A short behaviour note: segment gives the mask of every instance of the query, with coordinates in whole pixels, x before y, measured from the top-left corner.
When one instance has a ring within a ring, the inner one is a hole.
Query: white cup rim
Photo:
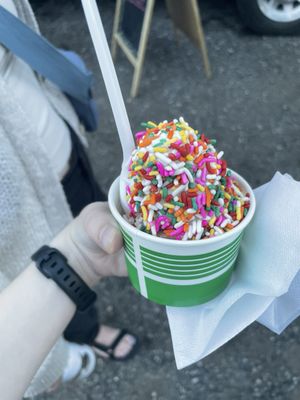
[[[114,180],[109,190],[108,199],[109,207],[112,214],[119,224],[125,228],[127,232],[131,233],[134,236],[138,236],[143,240],[158,243],[162,245],[171,245],[183,247],[196,247],[207,246],[208,244],[214,244],[221,242],[230,238],[230,236],[235,236],[243,231],[250,222],[254,214],[256,206],[255,196],[252,189],[245,179],[233,170],[231,170],[233,175],[238,181],[244,191],[250,194],[250,206],[247,214],[240,224],[239,224],[231,230],[221,235],[210,238],[206,240],[191,240],[183,241],[164,238],[152,235],[141,231],[125,220],[116,206],[115,199],[115,191],[119,196],[119,177]]]

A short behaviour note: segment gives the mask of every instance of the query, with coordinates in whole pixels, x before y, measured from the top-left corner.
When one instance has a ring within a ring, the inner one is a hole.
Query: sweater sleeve
[[[16,239],[18,220],[19,220],[22,206],[21,202],[22,194],[22,184],[21,180],[23,177],[22,171],[20,163],[8,138],[5,134],[3,127],[0,124],[0,236],[1,260],[5,259],[7,253],[11,248],[10,244]],[[3,272],[3,267],[1,269]]]
[[[25,170],[22,161],[19,157],[14,145],[2,126],[0,124],[0,252],[1,256],[0,267],[0,291],[10,283],[30,262],[30,255],[40,246],[50,240],[53,236],[49,227],[37,195]],[[34,378],[26,393],[27,397],[34,396],[46,390],[56,381],[60,378],[68,359],[68,347],[66,343],[63,339],[59,339],[56,344],[50,352]]]
[[[6,281],[10,282],[29,264],[31,254],[39,247],[47,241],[51,240],[53,235],[45,217],[43,209],[35,189],[25,168],[22,159],[16,150],[12,139],[0,124],[0,245],[1,253],[0,270]],[[0,281],[0,289],[4,283]]]

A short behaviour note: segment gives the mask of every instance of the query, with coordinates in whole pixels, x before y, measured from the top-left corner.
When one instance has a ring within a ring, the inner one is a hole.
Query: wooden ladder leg
[[[198,32],[199,42],[203,60],[205,71],[207,78],[211,78],[211,68],[208,55],[205,37],[201,16],[200,10],[198,5],[197,0],[192,0],[192,4],[194,15],[196,15],[198,20],[198,29],[197,27]]]
[[[134,72],[132,84],[131,89],[131,96],[135,98],[138,93],[142,72],[145,55],[147,44],[148,37],[149,35],[155,0],[148,0],[147,3],[144,20],[140,39],[138,51],[136,64]]]
[[[111,44],[111,52],[113,60],[115,60],[117,55],[118,43],[117,45],[116,35],[119,29],[120,20],[121,10],[121,0],[117,0],[115,11],[115,14],[113,28]]]
[[[203,59],[204,66],[207,78],[210,78],[212,74],[211,72],[211,68],[208,56],[207,48],[204,34],[202,28],[202,23],[201,25],[199,39],[200,39],[200,43],[201,51]]]

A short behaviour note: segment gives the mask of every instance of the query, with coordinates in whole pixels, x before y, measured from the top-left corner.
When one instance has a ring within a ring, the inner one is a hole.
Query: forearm
[[[46,356],[71,319],[75,311],[75,305],[65,293],[51,279],[47,279],[32,263],[27,269],[0,294],[0,384],[1,400],[11,400],[20,399]],[[94,203],[84,209],[82,213],[52,241],[50,245],[60,251],[67,259],[69,264],[88,286],[93,287],[104,276],[126,276],[126,269],[122,249],[122,238],[111,217],[106,203]],[[105,240],[102,239],[105,233]]]
[[[20,399],[25,391],[42,362],[71,319],[75,311],[75,305],[69,298],[53,281],[45,278],[32,263],[27,269],[0,294],[0,377],[1,399],[6,400]]]

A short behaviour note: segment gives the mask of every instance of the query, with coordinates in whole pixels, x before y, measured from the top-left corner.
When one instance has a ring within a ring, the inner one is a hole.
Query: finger
[[[106,265],[105,271],[104,274],[105,276],[109,276],[113,275],[114,276],[123,277],[128,275],[126,266],[125,261],[124,252],[123,248],[116,253],[112,255],[106,255],[103,260],[102,258],[102,262],[101,266]],[[103,275],[103,270],[102,269],[102,273]]]
[[[108,206],[106,202],[97,202],[89,205],[83,210],[79,217],[83,219],[83,223],[88,236],[103,249],[106,253],[111,254],[115,253],[121,249],[123,245],[122,236],[113,218],[110,213]]]
[[[128,273],[125,261],[124,249],[122,249],[115,255],[116,259],[116,266],[115,275],[120,277],[124,277],[128,275]]]

